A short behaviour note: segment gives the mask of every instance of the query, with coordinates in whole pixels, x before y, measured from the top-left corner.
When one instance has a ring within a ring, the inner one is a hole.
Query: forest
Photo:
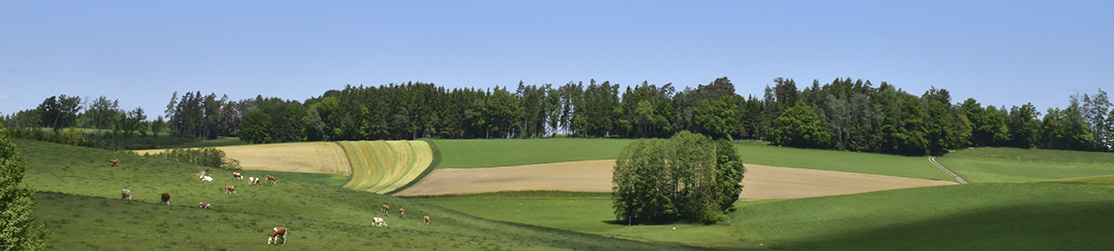
[[[982,105],[974,98],[954,101],[946,89],[934,87],[917,96],[885,82],[875,85],[868,80],[836,79],[823,84],[816,80],[800,89],[794,79],[776,78],[761,97],[737,95],[729,78],[721,77],[705,85],[678,90],[670,83],[661,86],[645,83],[623,87],[606,81],[570,82],[563,85],[518,83],[515,89],[497,86],[489,89],[461,88],[447,89],[436,84],[416,82],[375,86],[347,86],[302,101],[260,96],[236,101],[213,93],[204,96],[201,91],[173,93],[163,115],[150,120],[142,108],[124,112],[117,101],[103,96],[91,100],[62,95],[47,98],[36,108],[2,116],[8,128],[49,128],[58,133],[67,128],[95,128],[106,134],[127,137],[155,137],[163,133],[178,138],[198,138],[237,137],[249,143],[437,138],[510,138],[573,137],[666,138],[684,130],[719,139],[757,139],[784,146],[910,155],[941,155],[949,149],[984,146],[1099,151],[1111,151],[1114,144],[1114,111],[1104,90],[1069,96],[1069,107],[1050,108],[1042,112],[1030,104],[1007,106]]]

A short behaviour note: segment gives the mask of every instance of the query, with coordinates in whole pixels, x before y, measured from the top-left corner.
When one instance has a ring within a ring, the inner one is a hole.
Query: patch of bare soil
[[[501,191],[547,190],[595,192],[610,192],[613,160],[595,160],[506,167],[459,169],[437,169],[409,188],[394,194],[398,196],[412,196],[481,193]],[[777,199],[814,197],[906,188],[957,184],[952,182],[867,174],[794,168],[774,167],[750,164],[746,164],[747,172],[742,183],[745,187],[740,197],[751,199]]]

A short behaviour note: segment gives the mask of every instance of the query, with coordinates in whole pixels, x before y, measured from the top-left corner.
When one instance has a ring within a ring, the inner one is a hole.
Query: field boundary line
[[[940,164],[935,160],[935,156],[929,156],[929,158],[930,162],[943,171],[954,178],[955,179],[961,184],[968,184],[967,182],[956,174]]]

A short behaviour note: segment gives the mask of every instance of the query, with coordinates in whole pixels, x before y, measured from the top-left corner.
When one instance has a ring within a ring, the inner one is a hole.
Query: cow
[[[268,175],[266,177],[267,181],[273,184],[277,184],[277,182],[274,176]]]
[[[121,193],[122,197],[122,199],[132,200],[131,191],[132,190],[127,189],[123,189]]]
[[[272,244],[272,242],[276,243],[277,245],[279,237],[280,238],[282,238],[282,244],[285,244],[287,229],[284,227],[275,227],[272,231],[268,240],[267,244]]]
[[[114,167],[118,164],[119,160],[117,159],[111,159],[109,160],[110,166],[110,167]]]
[[[384,219],[380,217],[373,217],[373,226],[379,227],[383,227],[387,226]]]
[[[236,172],[233,172],[233,178],[236,179],[242,180],[243,178],[243,177],[240,173]]]
[[[427,226],[430,222],[430,220],[429,216],[424,216],[423,221]]]
[[[212,182],[213,180],[214,179],[210,176],[203,175],[199,178],[203,181],[207,181]]]
[[[199,205],[200,208],[205,209],[211,209],[211,204],[203,202],[200,202]]]
[[[381,207],[381,211],[384,213],[389,213],[390,209],[390,206],[387,204],[383,204]]]
[[[400,207],[400,218],[406,217],[405,216],[405,209]]]
[[[236,189],[231,185],[226,185],[225,187],[224,185],[223,191],[227,193],[228,194],[233,194],[237,193]]]
[[[162,202],[166,203],[169,207],[170,203],[170,195],[167,193],[162,193],[161,198],[161,202]]]
[[[255,177],[249,177],[249,185],[255,185],[260,184],[260,179]]]
[[[202,173],[203,176],[206,176],[210,174],[210,168],[205,168],[205,169]]]

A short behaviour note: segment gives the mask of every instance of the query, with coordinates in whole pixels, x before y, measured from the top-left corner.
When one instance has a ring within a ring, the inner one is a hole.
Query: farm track
[[[952,177],[961,184],[968,184],[966,181],[953,172],[937,162],[934,156],[930,156],[929,158],[930,162],[943,171]]]

